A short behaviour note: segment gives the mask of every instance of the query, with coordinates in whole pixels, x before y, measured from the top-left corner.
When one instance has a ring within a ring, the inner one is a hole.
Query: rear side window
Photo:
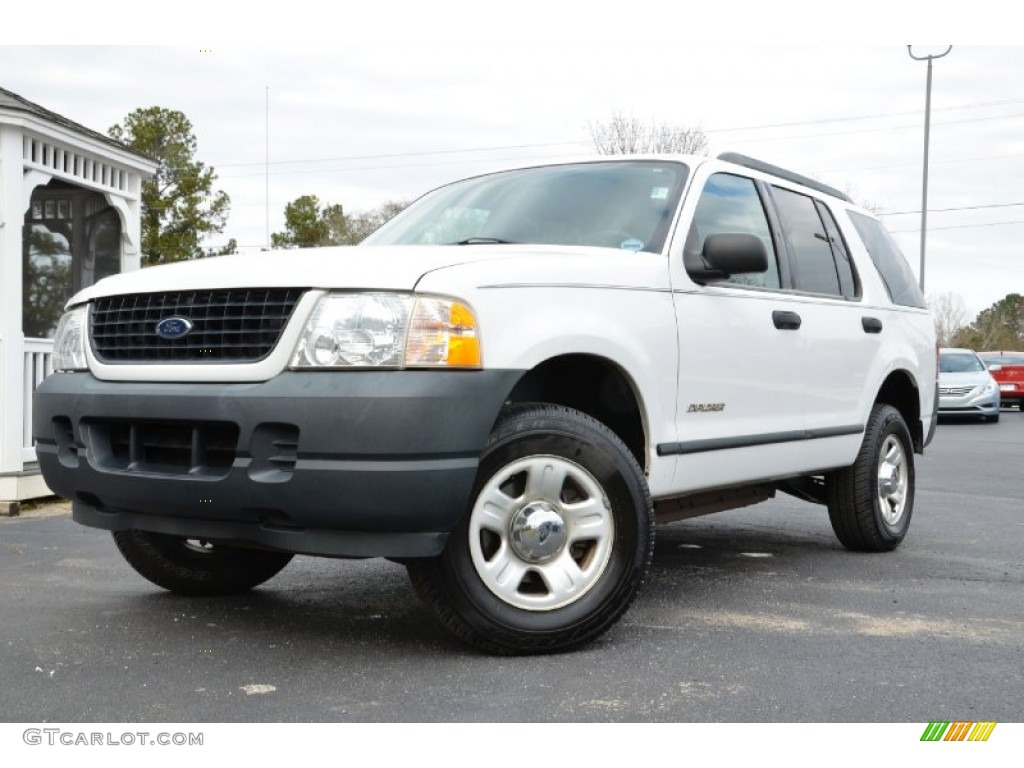
[[[792,247],[792,253],[795,264],[794,284],[798,290],[825,294],[844,295],[829,234],[813,198],[783,188],[773,187],[772,192],[783,226]]]
[[[926,308],[926,303],[912,271],[895,242],[879,221],[863,214],[850,211],[849,215],[871,258],[877,269],[893,303],[904,306]]]
[[[840,284],[840,288],[843,296],[852,298],[858,295],[854,268],[846,244],[828,207],[820,201],[815,201],[815,205],[821,218],[832,249]]]

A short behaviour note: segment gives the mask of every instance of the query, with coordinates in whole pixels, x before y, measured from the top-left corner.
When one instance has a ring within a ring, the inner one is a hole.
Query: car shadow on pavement
[[[440,626],[416,595],[402,565],[379,559],[360,561],[297,557],[284,571],[260,587],[236,597],[180,597],[139,582],[138,592],[128,597],[119,595],[119,607],[174,632],[181,628],[181,639],[198,632],[213,644],[219,638],[272,649],[286,645],[299,653],[358,653],[432,657],[455,654],[467,658],[488,656],[458,641]],[[843,560],[848,554],[833,537],[826,518],[823,523],[803,513],[761,522],[749,511],[716,515],[719,520],[701,519],[657,527],[657,542],[645,589],[641,591],[636,604],[641,607],[650,596],[670,587],[681,606],[693,595],[707,595],[749,579],[755,581],[767,570],[812,571],[822,556]],[[734,519],[721,521],[728,514]]]

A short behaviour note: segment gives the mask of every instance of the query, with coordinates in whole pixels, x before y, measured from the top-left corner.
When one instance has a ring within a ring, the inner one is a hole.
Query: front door
[[[785,266],[773,237],[761,191],[753,179],[731,173],[716,173],[694,179],[695,189],[701,189],[683,251],[672,268],[683,266],[692,274],[699,266],[704,240],[713,233],[743,233],[756,235],[764,243],[770,262],[766,273],[736,276],[729,280],[695,284],[681,277],[674,290],[679,328],[678,445],[674,447],[679,456],[676,485],[683,491],[722,486],[759,476],[767,478],[801,463],[794,459],[793,441],[803,433],[803,383],[804,334],[786,320],[793,315],[793,297],[782,290]]]

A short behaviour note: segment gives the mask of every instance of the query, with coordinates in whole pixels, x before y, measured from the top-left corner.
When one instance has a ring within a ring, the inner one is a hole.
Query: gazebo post
[[[23,205],[21,131],[11,126],[0,124],[0,502],[13,496],[4,486],[11,486],[17,481],[3,479],[23,470],[22,445],[23,367],[24,363],[22,324],[22,229],[25,212]],[[0,514],[7,510],[4,506],[0,506]]]

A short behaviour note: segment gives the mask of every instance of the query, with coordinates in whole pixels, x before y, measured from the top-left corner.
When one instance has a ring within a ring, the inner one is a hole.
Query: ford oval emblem
[[[173,316],[160,320],[157,324],[155,330],[157,335],[161,338],[167,340],[174,340],[182,338],[188,334],[193,328],[193,324],[189,319],[179,316]]]

